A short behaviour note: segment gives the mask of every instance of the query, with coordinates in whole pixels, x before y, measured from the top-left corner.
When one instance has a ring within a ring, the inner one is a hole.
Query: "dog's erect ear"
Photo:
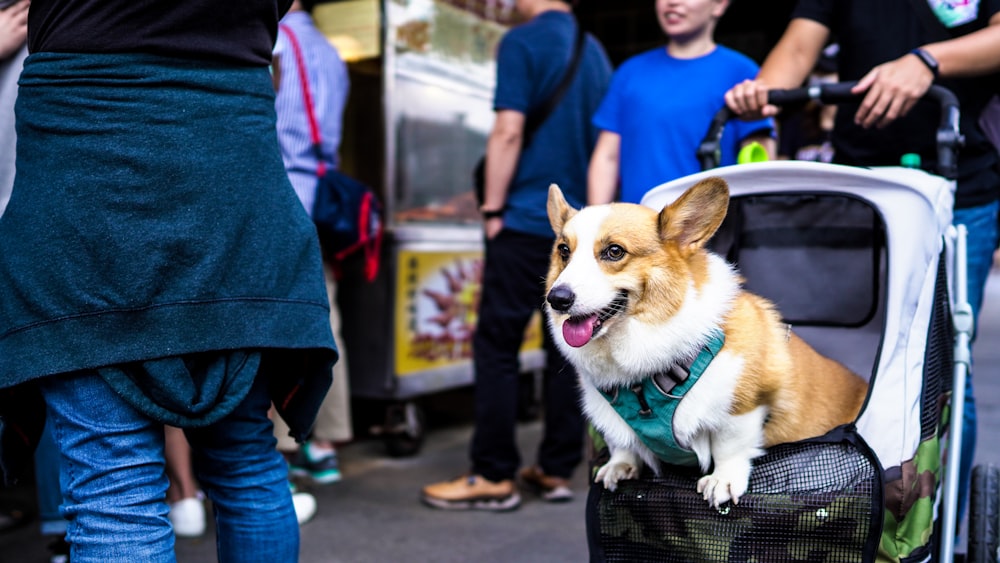
[[[729,193],[728,186],[724,180],[718,177],[710,177],[691,187],[676,201],[662,210],[659,215],[659,228],[662,241],[673,240],[685,254],[690,254],[702,247],[720,226],[728,211]]]
[[[547,212],[554,233],[558,236],[565,224],[576,212],[566,201],[561,190],[555,183],[549,185],[549,191],[547,205]]]

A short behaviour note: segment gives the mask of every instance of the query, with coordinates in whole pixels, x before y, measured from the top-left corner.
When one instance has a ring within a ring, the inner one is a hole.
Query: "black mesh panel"
[[[947,420],[942,420],[942,410],[945,398],[952,389],[954,328],[948,298],[948,285],[945,255],[942,251],[939,262],[934,298],[934,302],[925,354],[924,377],[921,400],[921,439],[926,440],[934,436],[940,424],[947,424]]]
[[[593,485],[588,503],[588,533],[593,561],[724,562],[871,562],[881,529],[881,486],[873,456],[850,442],[832,443],[808,442],[777,446],[755,461],[748,492],[737,506],[727,505],[721,512],[709,506],[695,490],[699,472],[683,468],[668,467],[660,479],[647,474],[643,479],[621,482],[615,492],[606,491],[601,483]]]
[[[732,197],[725,221],[710,242],[710,249],[737,265],[745,280],[745,289],[773,301],[787,322],[796,325],[855,327],[870,323],[878,307],[881,264],[884,236],[881,218],[871,204],[847,194],[807,194],[770,194]]]

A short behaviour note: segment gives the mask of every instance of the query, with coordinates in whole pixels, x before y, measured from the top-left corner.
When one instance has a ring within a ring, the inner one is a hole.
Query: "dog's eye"
[[[557,251],[560,258],[565,261],[569,259],[571,253],[570,249],[568,245],[564,243],[560,243],[557,247]]]
[[[602,253],[602,257],[606,260],[614,261],[618,261],[625,257],[626,251],[622,246],[616,244],[612,244],[605,248]]]

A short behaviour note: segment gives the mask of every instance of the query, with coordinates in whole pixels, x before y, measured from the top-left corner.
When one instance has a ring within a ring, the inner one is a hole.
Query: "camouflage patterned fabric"
[[[905,462],[900,467],[888,468],[885,472],[885,504],[882,540],[879,549],[879,562],[894,563],[925,559],[931,548],[931,539],[935,521],[935,505],[942,476],[942,459],[944,452],[940,445],[940,441],[936,436],[921,443],[914,458]],[[950,409],[944,409],[942,416],[947,417]]]

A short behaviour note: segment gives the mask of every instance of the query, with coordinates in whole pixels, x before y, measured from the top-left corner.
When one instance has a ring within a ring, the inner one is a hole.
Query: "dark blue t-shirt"
[[[548,237],[553,236],[546,211],[546,202],[549,184],[556,183],[561,187],[570,204],[580,208],[586,201],[587,167],[599,131],[589,121],[601,101],[611,75],[612,67],[602,46],[592,37],[588,36],[575,77],[557,106],[534,134],[530,143],[522,152],[516,172],[509,189],[504,217],[505,228]],[[513,110],[528,114],[543,103],[561,80],[572,58],[577,24],[571,14],[557,11],[548,11],[509,31],[502,39],[498,49],[497,82],[494,101],[494,110]]]

